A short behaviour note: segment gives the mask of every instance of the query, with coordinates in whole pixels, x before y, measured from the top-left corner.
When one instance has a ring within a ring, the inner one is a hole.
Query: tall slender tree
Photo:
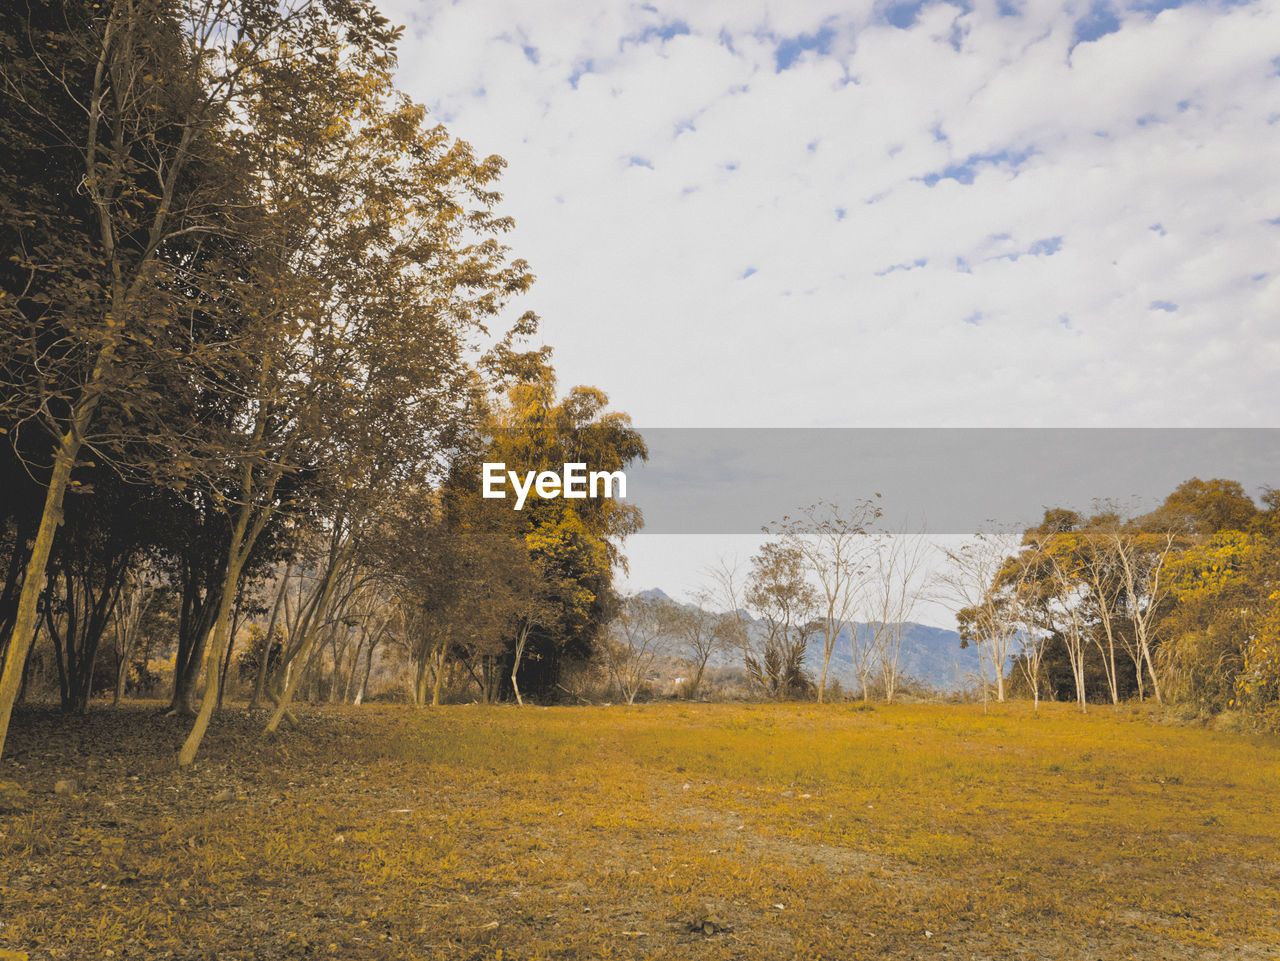
[[[245,192],[226,134],[250,86],[247,70],[286,44],[306,52],[316,24],[341,19],[356,46],[387,27],[364,3],[291,2],[266,6],[246,0],[69,0],[7,7],[3,28],[6,56],[0,66],[7,160],[0,186],[0,233],[17,256],[4,269],[4,296],[0,300],[0,357],[4,357],[3,425],[45,489],[43,509],[29,545],[0,682],[0,751],[27,653],[34,637],[37,600],[66,495],[80,484],[74,472],[84,461],[112,462],[120,468],[182,475],[204,439],[168,417],[175,397],[240,366],[245,358],[228,345],[229,316],[238,312],[243,275],[223,258],[224,242],[240,233]],[[133,446],[144,439],[157,449],[152,457],[139,457]]]

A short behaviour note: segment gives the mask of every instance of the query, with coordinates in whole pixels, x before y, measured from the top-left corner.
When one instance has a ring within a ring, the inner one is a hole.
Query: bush
[[[1236,679],[1234,696],[1230,705],[1239,708],[1252,715],[1267,730],[1280,731],[1280,607],[1274,606],[1246,646],[1244,668]],[[1270,599],[1274,602],[1280,599],[1280,591]]]

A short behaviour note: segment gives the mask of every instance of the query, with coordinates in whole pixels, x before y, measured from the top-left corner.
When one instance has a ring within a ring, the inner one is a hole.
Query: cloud
[[[453,3],[400,1],[383,11],[408,27],[401,54],[401,84],[479,151],[505,156],[504,209],[518,221],[510,243],[540,277],[524,307],[538,309],[564,381],[598,384],[641,425],[832,425],[973,424],[1253,425],[1269,423],[1280,395],[1276,333],[1280,84],[1275,65],[1280,15],[1273,3],[1102,4],[981,0],[957,4],[715,2],[578,4],[475,0]]]

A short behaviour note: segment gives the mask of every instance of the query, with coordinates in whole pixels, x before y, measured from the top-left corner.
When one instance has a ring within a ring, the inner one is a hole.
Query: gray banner
[[[627,501],[643,509],[646,533],[758,534],[762,525],[819,499],[842,505],[880,493],[885,526],[963,535],[997,524],[1025,526],[1037,523],[1046,507],[1065,507],[1089,513],[1098,500],[1112,500],[1128,515],[1152,509],[1182,481],[1194,477],[1235,479],[1255,498],[1263,486],[1280,486],[1280,428],[1217,429],[715,429],[671,428],[642,430],[651,458],[627,470]]]

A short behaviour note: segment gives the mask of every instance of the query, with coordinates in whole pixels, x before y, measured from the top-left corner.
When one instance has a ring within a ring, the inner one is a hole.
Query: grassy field
[[[1137,710],[1100,708],[1084,718],[1057,704],[1034,716],[1029,707],[801,705],[663,705],[637,707],[348,709],[304,713],[302,729],[264,741],[255,720],[236,710],[216,721],[197,769],[179,773],[172,764],[186,726],[142,706],[96,713],[91,723],[40,712],[19,715],[0,779],[15,782],[0,798],[0,958],[416,958],[429,959],[643,958],[1280,959],[1280,740],[1156,723]],[[53,793],[56,780],[75,778],[73,793]]]

